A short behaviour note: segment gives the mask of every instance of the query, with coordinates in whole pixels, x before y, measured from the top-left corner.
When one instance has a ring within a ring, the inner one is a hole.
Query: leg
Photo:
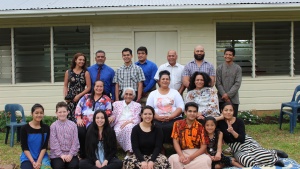
[[[78,169],[79,167],[79,160],[77,156],[73,156],[72,160],[68,163],[67,164],[67,169]]]
[[[123,162],[117,158],[115,158],[117,157],[113,158],[109,161],[107,166],[100,168],[103,169],[121,169],[123,166]]]
[[[33,167],[30,161],[24,161],[23,163],[22,161],[20,168],[23,169],[33,169]]]
[[[82,169],[99,169],[99,168],[95,166],[95,162],[91,161],[93,160],[87,159],[83,159],[79,161],[79,168]]]
[[[154,168],[157,169],[157,168],[160,169],[166,169],[170,168],[170,164],[166,156],[162,154],[159,154],[154,162]]]
[[[128,158],[123,161],[123,168],[126,169],[139,169],[140,167],[139,162],[134,154],[128,157]]]
[[[51,167],[54,169],[65,169],[65,162],[60,158],[53,158],[55,159],[51,159]]]
[[[237,117],[239,104],[233,104],[234,114],[234,115],[232,116]]]
[[[85,126],[81,127],[78,126],[78,135],[80,146],[80,158],[85,158],[85,146],[86,132],[86,128]]]

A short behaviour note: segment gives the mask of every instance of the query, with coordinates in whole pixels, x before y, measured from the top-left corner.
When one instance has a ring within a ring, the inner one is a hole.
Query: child
[[[77,155],[77,154],[79,150],[79,144],[77,127],[75,123],[67,119],[68,113],[68,105],[64,102],[58,102],[56,105],[56,112],[57,118],[58,120],[53,123],[50,127],[50,151],[51,165],[53,169],[59,169],[63,168],[68,169],[78,169],[79,161]]]
[[[22,153],[20,157],[21,165],[21,169],[31,169],[50,168],[50,160],[49,160],[47,152],[46,152],[48,144],[49,138],[50,129],[48,125],[42,123],[42,120],[44,116],[44,110],[43,106],[39,104],[35,104],[31,109],[32,119],[29,123],[21,127],[21,147],[23,152]]]
[[[207,146],[207,153],[210,157],[212,161],[212,169],[220,169],[224,167],[233,166],[235,166],[240,168],[244,167],[240,164],[233,158],[225,156],[222,153],[222,149],[223,133],[217,129],[216,130],[217,123],[215,118],[211,116],[209,116],[205,118],[205,124],[204,122],[206,132],[207,132],[209,139],[209,143]]]

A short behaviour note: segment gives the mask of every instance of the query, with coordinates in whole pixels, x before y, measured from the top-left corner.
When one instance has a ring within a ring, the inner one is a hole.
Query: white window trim
[[[12,85],[13,85],[17,84],[15,82],[15,54],[14,50],[15,52],[14,47],[14,28],[11,28],[11,51],[12,65]]]
[[[294,21],[291,21],[291,33],[290,37],[291,35],[290,43],[291,41],[290,48],[290,52],[291,50],[290,55],[290,76],[292,77],[296,76],[294,74]]]

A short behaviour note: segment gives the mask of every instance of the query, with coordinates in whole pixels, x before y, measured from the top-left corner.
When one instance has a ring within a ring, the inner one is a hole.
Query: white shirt
[[[159,67],[154,77],[155,80],[159,80],[159,72],[163,70],[168,70],[170,73],[170,77],[171,79],[169,87],[178,91],[182,84],[182,75],[184,68],[184,66],[178,63],[177,63],[173,66],[172,66],[167,62]]]

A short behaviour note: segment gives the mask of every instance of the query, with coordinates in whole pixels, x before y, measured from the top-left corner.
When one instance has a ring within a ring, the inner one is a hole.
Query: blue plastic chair
[[[7,118],[9,112],[10,114],[10,121],[6,120],[6,133],[5,144],[7,144],[8,137],[10,131],[11,136],[10,137],[10,146],[13,147],[14,145],[14,136],[17,129],[26,124],[26,120],[23,107],[19,104],[6,104],[5,107],[5,114]],[[22,120],[21,122],[17,122],[17,120],[16,111],[20,111],[22,116]]]
[[[295,89],[291,102],[282,103],[281,108],[279,120],[279,128],[281,129],[283,119],[283,115],[285,114],[289,115],[290,119],[290,133],[294,133],[294,129],[296,126],[297,121],[297,117],[300,115],[300,111],[297,110],[300,108],[300,102],[299,104],[300,98],[300,94],[297,92],[300,92],[300,85],[298,85]],[[285,108],[290,108],[288,109],[283,109]]]

